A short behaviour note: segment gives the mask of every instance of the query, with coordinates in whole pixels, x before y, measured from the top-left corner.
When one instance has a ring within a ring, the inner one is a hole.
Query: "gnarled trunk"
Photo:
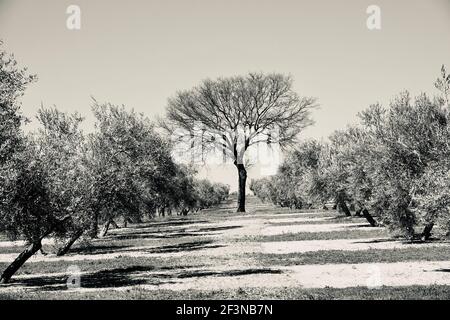
[[[373,227],[377,227],[378,225],[378,224],[375,220],[370,214],[366,208],[365,207],[362,211],[363,215],[370,224]]]
[[[80,238],[84,231],[83,230],[79,230],[75,232],[65,245],[58,250],[56,254],[58,256],[62,256],[66,254],[70,249],[73,244]]]
[[[236,164],[236,165],[238,172],[238,183],[239,187],[238,194],[238,205],[237,212],[245,212],[245,204],[246,190],[246,186],[247,172],[243,164]]]
[[[71,218],[69,214],[59,219],[58,219],[52,224],[50,226],[47,231],[42,234],[39,238],[35,240],[21,253],[19,255],[9,266],[5,269],[0,278],[0,283],[7,283],[10,279],[25,262],[32,256],[37,252],[42,249],[42,240],[49,235],[54,231],[56,226],[63,224],[67,220]]]
[[[19,255],[9,266],[5,269],[0,278],[0,283],[8,283],[11,278],[24,263],[32,256],[42,248],[42,244],[40,239],[37,241],[32,243],[21,253]]]
[[[429,240],[429,239],[431,236],[431,230],[432,230],[434,226],[434,222],[430,222],[425,226],[423,231],[422,233],[422,237],[421,237],[423,241]]]
[[[351,213],[344,200],[340,200],[338,204],[338,209],[339,207],[340,211],[345,212],[343,213],[347,216],[351,216]]]

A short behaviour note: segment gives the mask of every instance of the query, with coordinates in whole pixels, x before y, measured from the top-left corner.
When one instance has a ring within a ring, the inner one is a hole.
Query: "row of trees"
[[[40,128],[26,135],[22,129],[23,124],[28,121],[21,115],[19,99],[29,84],[36,80],[35,76],[28,75],[26,69],[20,69],[12,56],[0,50],[0,229],[12,239],[24,239],[30,244],[2,274],[0,281],[5,284],[27,259],[42,249],[42,239],[51,236],[65,243],[56,254],[64,255],[80,236],[95,237],[99,234],[99,224],[103,225],[100,235],[105,236],[109,227],[118,218],[126,222],[139,222],[144,218],[152,218],[158,214],[162,215],[176,213],[182,215],[218,204],[228,197],[228,186],[195,179],[195,171],[191,166],[175,164],[171,155],[172,145],[168,140],[156,132],[154,124],[143,115],[119,106],[94,102],[92,110],[96,119],[95,130],[89,134],[84,134],[80,127],[83,119],[78,113],[68,114],[53,108],[40,108],[36,117]]]
[[[351,215],[350,210],[354,208],[357,215],[363,214],[373,226],[382,224],[401,232],[408,238],[413,239],[419,235],[425,240],[429,239],[433,227],[437,224],[446,230],[450,230],[450,118],[449,113],[450,77],[443,66],[435,85],[441,94],[432,98],[424,93],[413,99],[408,92],[402,92],[386,108],[379,104],[375,104],[358,114],[359,123],[333,133],[326,142],[315,140],[307,141],[298,145],[295,151],[289,153],[275,176],[252,181],[251,190],[264,201],[270,201],[280,206],[301,208],[307,206],[321,207],[332,200],[338,209],[347,215]]]

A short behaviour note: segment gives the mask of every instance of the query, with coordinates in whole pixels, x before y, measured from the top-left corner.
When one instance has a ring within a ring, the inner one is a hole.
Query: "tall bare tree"
[[[180,136],[174,140],[179,141],[185,138],[195,141],[201,141],[200,146],[202,154],[212,150],[219,151],[231,158],[238,171],[239,191],[237,212],[245,212],[245,190],[247,173],[244,156],[249,147],[262,143],[275,143],[284,146],[294,143],[299,133],[312,122],[310,118],[310,109],[316,106],[316,99],[308,97],[300,97],[292,88],[293,81],[291,77],[281,74],[251,73],[245,76],[238,76],[213,80],[207,79],[190,90],[178,92],[175,96],[169,99],[166,116],[163,125],[173,136]]]

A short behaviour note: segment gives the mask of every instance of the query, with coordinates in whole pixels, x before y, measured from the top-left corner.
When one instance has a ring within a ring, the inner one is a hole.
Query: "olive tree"
[[[371,147],[366,149],[367,163],[371,165],[370,174],[373,185],[372,194],[374,205],[378,207],[384,221],[389,226],[403,230],[408,237],[413,237],[415,233],[414,228],[421,220],[418,209],[415,197],[421,189],[423,194],[423,181],[431,167],[435,165],[445,167],[446,161],[440,161],[448,156],[448,113],[441,105],[424,94],[412,100],[408,92],[404,92],[394,99],[388,108],[384,108],[379,105],[375,105],[361,113],[362,122],[371,138]]]
[[[80,159],[83,137],[79,128],[82,119],[78,114],[67,115],[54,109],[47,109],[41,108],[38,112],[37,118],[42,127],[36,132],[32,133],[25,138],[25,148],[11,159],[11,171],[3,177],[0,197],[2,201],[0,205],[1,221],[11,239],[24,238],[29,245],[2,273],[0,282],[8,282],[12,275],[33,255],[42,248],[42,240],[50,235],[60,239],[65,239],[73,231],[74,227],[80,228],[87,219],[89,210],[86,206],[85,179],[86,173]]]
[[[89,155],[90,175],[95,179],[90,191],[95,199],[92,205],[96,218],[104,222],[104,227],[101,233],[102,236],[106,235],[109,227],[115,217],[121,217],[126,221],[140,221],[143,213],[154,210],[156,206],[165,205],[170,193],[171,181],[175,176],[177,168],[171,157],[169,143],[154,131],[154,126],[149,119],[142,114],[111,104],[100,104],[95,102],[93,109],[97,121],[95,126],[96,130],[89,138]]]

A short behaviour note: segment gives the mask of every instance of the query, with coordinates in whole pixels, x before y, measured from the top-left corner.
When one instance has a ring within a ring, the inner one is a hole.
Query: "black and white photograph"
[[[270,317],[278,311],[269,301],[316,300],[450,300],[450,0],[108,0],[0,0],[0,300],[104,300],[201,301],[195,305],[181,302],[166,310],[167,314],[199,318],[256,315]],[[207,301],[231,301],[211,308]]]

